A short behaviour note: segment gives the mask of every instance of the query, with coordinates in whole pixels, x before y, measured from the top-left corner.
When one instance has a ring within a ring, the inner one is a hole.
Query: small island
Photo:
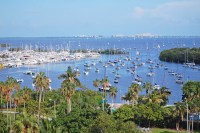
[[[163,50],[160,54],[159,59],[162,61],[170,62],[181,63],[185,63],[192,62],[196,64],[200,64],[200,48],[174,48],[167,50]]]

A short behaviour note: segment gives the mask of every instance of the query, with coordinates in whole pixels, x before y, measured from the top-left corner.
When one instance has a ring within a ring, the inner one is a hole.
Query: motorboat
[[[151,77],[155,75],[154,74],[153,72],[149,72],[148,74],[147,72],[147,76]]]
[[[132,83],[135,84],[141,85],[142,83],[142,82],[135,80],[133,80]]]
[[[156,84],[153,86],[154,91],[155,90],[159,90],[161,88],[160,85]]]
[[[118,83],[119,82],[117,78],[115,78],[114,81],[114,83]]]
[[[21,79],[17,79],[15,80],[19,83],[21,83],[25,80]]]
[[[96,68],[95,72],[99,72],[99,70],[100,69]]]
[[[181,79],[177,79],[176,82],[178,84],[183,84],[183,81]]]
[[[88,71],[84,71],[84,75],[88,75],[90,73]]]

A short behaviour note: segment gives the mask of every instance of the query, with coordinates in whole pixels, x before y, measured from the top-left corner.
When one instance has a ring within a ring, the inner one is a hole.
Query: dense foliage
[[[193,62],[197,64],[200,64],[200,48],[174,48],[167,50],[163,50],[160,54],[159,59],[163,61],[171,62],[182,63]]]

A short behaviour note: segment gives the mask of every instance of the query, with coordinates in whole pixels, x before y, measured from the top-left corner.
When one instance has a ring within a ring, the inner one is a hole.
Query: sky
[[[200,0],[0,0],[0,37],[62,37],[82,35],[98,35],[109,36],[118,34],[131,35],[146,33],[150,33],[156,35],[165,35],[196,36],[200,36]]]

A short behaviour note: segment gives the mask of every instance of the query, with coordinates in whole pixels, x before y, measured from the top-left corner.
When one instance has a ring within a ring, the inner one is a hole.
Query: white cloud
[[[199,23],[200,18],[199,13],[200,15],[200,7],[199,9],[200,4],[200,0],[181,0],[183,1],[178,1],[167,3],[162,4],[157,6],[157,7],[149,9],[148,8],[136,7],[135,8],[133,12],[133,16],[135,20],[140,20],[147,19],[145,20],[151,19],[160,20],[158,21],[163,21],[171,23],[171,22],[182,23]]]

